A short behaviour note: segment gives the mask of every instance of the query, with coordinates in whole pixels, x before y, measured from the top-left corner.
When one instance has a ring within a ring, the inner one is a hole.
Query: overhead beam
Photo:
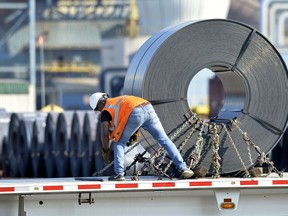
[[[0,3],[0,9],[13,9],[11,10],[16,9],[26,9],[28,8],[28,4],[26,3],[10,3],[6,2],[8,3]]]

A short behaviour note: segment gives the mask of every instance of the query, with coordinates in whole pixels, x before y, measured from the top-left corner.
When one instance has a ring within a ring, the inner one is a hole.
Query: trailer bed
[[[97,177],[97,182],[91,179],[84,181],[71,178],[29,179],[2,179],[0,182],[0,215],[10,216],[59,215],[63,216],[106,215],[122,215],[131,214],[147,216],[148,214],[157,215],[208,215],[274,215],[288,215],[288,209],[287,205],[288,195],[288,174],[284,173],[284,177],[280,178],[275,174],[271,174],[269,177],[253,178],[218,178],[220,179],[207,178],[183,180],[166,178],[159,180],[155,177],[140,177],[139,181],[132,181],[126,176],[127,181],[122,182],[108,181],[107,177]],[[235,207],[226,209],[222,206],[226,203],[232,203]]]

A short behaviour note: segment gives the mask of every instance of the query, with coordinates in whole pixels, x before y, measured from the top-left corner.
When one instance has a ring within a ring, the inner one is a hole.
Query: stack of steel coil
[[[7,131],[3,133],[2,142],[2,151],[1,164],[3,172],[3,176],[8,177],[62,177],[91,176],[95,169],[99,170],[103,168],[104,164],[101,154],[101,139],[96,135],[99,131],[98,124],[98,114],[90,111],[66,111],[62,113],[51,112],[47,113],[36,112],[34,113],[17,113],[7,114],[4,116],[9,116],[9,120],[6,125]]]

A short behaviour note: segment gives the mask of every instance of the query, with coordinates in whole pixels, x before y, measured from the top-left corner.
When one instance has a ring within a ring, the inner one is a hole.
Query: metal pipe
[[[278,44],[279,46],[283,46],[287,45],[287,41],[285,35],[285,22],[288,18],[288,11],[285,11],[285,13],[283,13],[279,16],[278,25],[277,24],[278,28]],[[288,7],[287,8],[288,10]]]
[[[277,44],[278,44],[277,38],[278,38],[280,32],[278,28],[276,27],[279,26],[275,23],[278,23],[279,21],[277,22],[277,17],[280,17],[281,15],[276,16],[278,15],[276,13],[281,10],[282,11],[287,10],[288,8],[288,2],[284,3],[276,3],[271,6],[270,11],[269,24],[270,22],[269,29],[270,36],[269,38],[272,43]]]
[[[260,21],[259,28],[261,32],[261,33],[267,37],[269,37],[269,32],[268,28],[269,24],[268,19],[269,9],[270,5],[278,2],[279,3],[287,3],[287,0],[259,0],[260,2]]]
[[[36,68],[35,41],[36,37],[35,28],[35,11],[36,13],[35,6],[35,0],[29,0],[29,50],[30,74],[30,83],[32,87],[32,96],[34,99],[34,108],[35,110],[35,105],[36,97],[35,93],[36,83]]]
[[[45,88],[46,90],[45,85],[45,71],[44,64],[45,66],[44,53],[44,38],[41,34],[38,39],[38,43],[40,47],[40,56],[41,72],[41,105],[43,108],[46,104],[46,98],[45,100],[46,95]]]
[[[11,9],[13,10],[18,9],[26,9],[28,5],[26,4],[28,3],[10,3],[6,2],[8,3],[0,3],[0,9],[6,9],[4,10]]]

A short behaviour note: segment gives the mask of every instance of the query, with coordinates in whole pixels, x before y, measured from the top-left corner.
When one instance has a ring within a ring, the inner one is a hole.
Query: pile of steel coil
[[[7,136],[3,136],[2,141],[1,164],[4,177],[59,177],[82,176],[91,176],[93,172],[102,169],[104,163],[101,156],[101,139],[96,139],[98,116],[95,112],[85,111],[81,111],[69,112],[68,111],[61,113],[52,112],[50,113],[37,112],[33,113],[19,113],[5,114],[6,118],[6,125],[1,124],[2,128],[7,128],[6,132]],[[100,157],[95,158],[96,154]]]
[[[27,113],[3,113],[0,117],[1,121],[0,126],[5,131],[1,131],[2,148],[1,149],[1,165],[3,173],[2,177],[41,177],[45,178],[62,177],[72,177],[91,176],[96,171],[101,171],[106,164],[102,157],[102,145],[100,133],[100,126],[98,120],[99,115],[93,111],[66,111],[61,113],[53,112],[47,113],[43,112]],[[135,151],[131,153],[134,155],[126,157],[125,164],[130,164],[133,160],[133,156],[138,153],[137,147]],[[113,169],[106,170],[104,175],[109,175],[113,173]],[[139,151],[143,150],[142,146]]]

